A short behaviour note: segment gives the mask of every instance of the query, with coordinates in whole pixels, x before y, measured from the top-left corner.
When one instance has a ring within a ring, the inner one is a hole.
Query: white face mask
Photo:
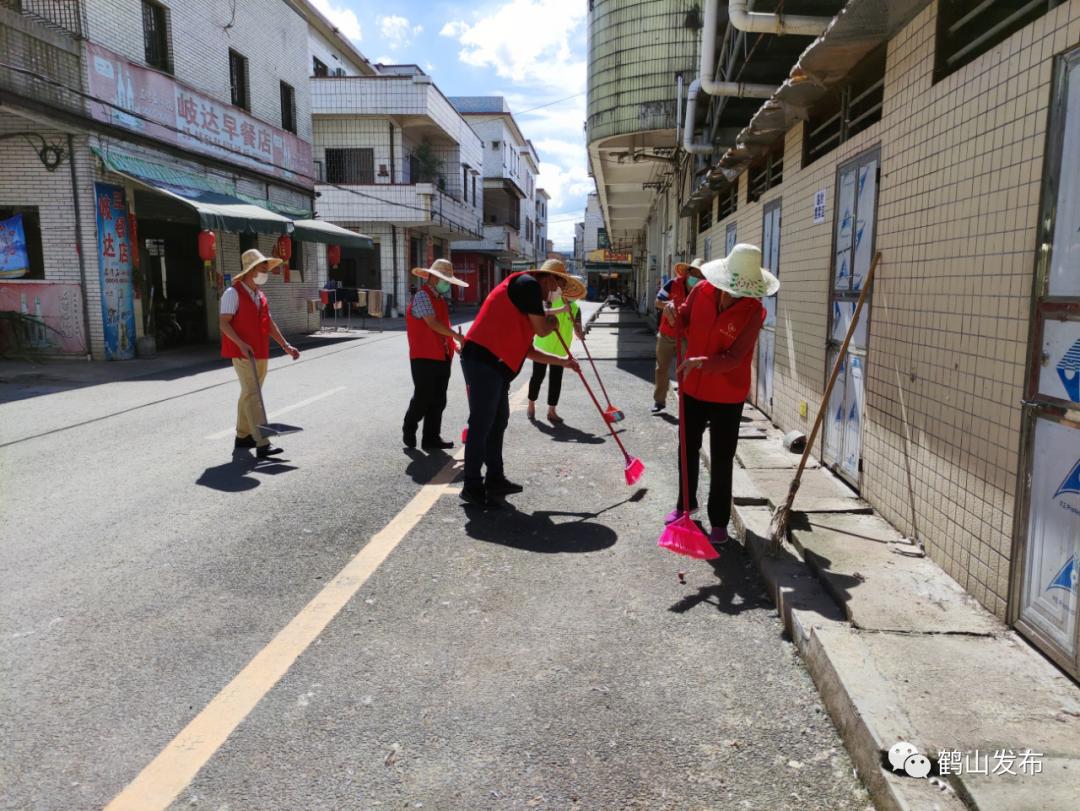
[[[255,285],[260,286],[265,285],[268,280],[269,276],[268,272],[261,271],[256,273],[254,277],[254,281]]]

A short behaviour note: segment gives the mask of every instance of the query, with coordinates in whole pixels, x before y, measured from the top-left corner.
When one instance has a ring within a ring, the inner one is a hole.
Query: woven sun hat
[[[750,244],[736,244],[727,257],[705,263],[700,269],[704,277],[711,285],[736,297],[764,298],[776,294],[780,287],[780,280],[767,270],[761,267],[762,254],[759,248]]]
[[[564,263],[557,259],[547,259],[540,268],[530,271],[531,274],[544,273],[556,276],[565,281],[562,291],[562,296],[569,300],[576,300],[584,297],[588,291],[583,279],[571,275],[566,271]]]
[[[239,279],[257,267],[264,264],[266,265],[266,270],[269,271],[281,264],[284,260],[274,257],[266,257],[258,249],[250,249],[242,253],[242,270],[233,276],[234,281]]]
[[[446,259],[436,259],[430,268],[412,268],[412,274],[426,280],[429,275],[450,283],[460,287],[469,287],[468,283],[463,280],[456,278],[454,269],[451,262]]]
[[[689,263],[685,263],[681,262],[676,264],[674,268],[675,275],[680,278],[686,277],[688,274],[690,269],[693,268],[700,271],[704,260],[700,257],[696,257]]]

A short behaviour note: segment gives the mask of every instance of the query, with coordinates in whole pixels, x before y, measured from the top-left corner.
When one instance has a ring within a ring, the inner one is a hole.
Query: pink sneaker
[[[715,547],[721,546],[727,543],[729,538],[726,528],[718,527],[714,527],[710,532],[709,539],[710,543]]]
[[[684,515],[684,510],[677,508],[666,514],[664,521],[665,525],[668,525],[678,520]],[[691,517],[696,511],[696,509],[691,511]]]

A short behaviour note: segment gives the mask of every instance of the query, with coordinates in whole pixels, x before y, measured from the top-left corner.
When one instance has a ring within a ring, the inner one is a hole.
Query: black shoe
[[[488,477],[485,482],[486,491],[490,495],[509,495],[522,493],[524,489],[522,485],[514,483],[504,477],[500,478],[494,478]]]
[[[452,441],[443,440],[441,437],[430,440],[424,439],[421,446],[423,450],[443,450],[455,447]]]
[[[256,452],[257,458],[269,458],[267,457],[278,455],[285,451],[281,448],[270,444],[265,445],[257,448]]]
[[[403,428],[402,439],[404,445],[409,448],[416,448],[417,443],[415,431],[411,432]]]
[[[255,440],[251,435],[244,437],[235,437],[234,449],[248,449],[257,447]]]
[[[651,409],[651,414],[658,414],[664,411],[667,406],[663,403],[654,403]]]
[[[500,508],[499,503],[490,499],[486,490],[483,486],[464,486],[460,492],[460,498],[467,503],[484,510],[491,510]]]

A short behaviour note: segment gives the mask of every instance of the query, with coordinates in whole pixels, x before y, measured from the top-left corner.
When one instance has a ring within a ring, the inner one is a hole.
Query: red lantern
[[[292,251],[292,245],[291,238],[286,234],[279,236],[275,246],[274,252],[277,257],[283,260],[283,269],[287,270]]]
[[[140,262],[139,242],[137,234],[137,219],[135,213],[128,213],[128,230],[131,249],[131,256],[134,269],[138,270]]]
[[[199,255],[203,262],[205,270],[209,271],[212,263],[216,257],[216,237],[213,231],[207,230],[202,230],[198,236],[198,249]]]
[[[330,266],[336,269],[340,263],[341,255],[341,247],[337,245],[329,245],[327,248],[327,260]]]

